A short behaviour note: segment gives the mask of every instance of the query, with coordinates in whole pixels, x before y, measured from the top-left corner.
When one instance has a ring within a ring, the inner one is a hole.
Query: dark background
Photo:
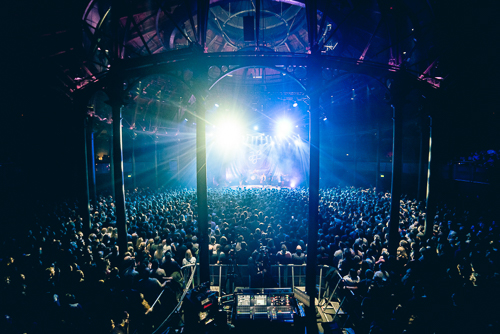
[[[78,48],[80,18],[88,2],[84,1],[15,2],[11,1],[3,12],[4,33],[5,37],[2,53],[7,59],[2,61],[0,152],[0,188],[3,218],[16,220],[19,216],[29,210],[31,203],[42,198],[62,198],[74,196],[78,187],[82,163],[81,144],[81,127],[71,101],[65,93],[51,88],[57,79],[58,64],[51,63],[49,55],[57,46],[47,46],[46,34],[53,34],[63,30],[67,33],[66,42]],[[495,50],[499,39],[498,6],[493,0],[474,3],[463,1],[442,1],[434,3],[435,17],[436,48],[441,55],[439,62],[446,76],[441,89],[442,99],[434,105],[441,123],[435,134],[437,149],[436,156],[444,162],[477,150],[500,149],[499,124],[499,86],[498,81],[499,67]]]

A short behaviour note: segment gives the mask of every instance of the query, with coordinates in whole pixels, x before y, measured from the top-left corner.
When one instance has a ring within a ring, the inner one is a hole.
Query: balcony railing
[[[327,322],[338,322],[341,328],[345,328],[346,324],[357,322],[361,319],[361,311],[360,307],[362,297],[357,295],[353,290],[344,288],[342,277],[336,268],[324,265],[317,265],[316,274],[317,297],[317,305],[321,310],[323,315],[328,314],[330,315],[323,320]],[[220,296],[234,293],[235,288],[247,288],[252,287],[251,277],[249,271],[248,265],[233,265],[223,264],[221,265],[210,265],[210,282],[211,290],[217,291]],[[292,288],[295,292],[295,288],[305,287],[306,271],[306,265],[293,265],[270,265],[270,273],[274,286],[263,286],[266,288]],[[182,267],[182,271],[186,288],[176,310],[180,307],[182,299],[188,290],[205,282],[200,282],[199,269],[199,264],[193,264]]]
[[[252,286],[251,276],[249,270],[248,265],[224,264],[214,264],[210,266],[210,284],[213,290],[219,291],[219,295],[233,293],[236,287],[248,288]],[[266,281],[271,283],[274,286],[265,286],[270,288],[272,287],[287,288],[304,287],[306,280],[306,265],[270,265],[270,272],[266,273],[271,277]],[[330,280],[326,277],[332,269],[330,266],[318,265],[316,272],[316,284],[318,288],[318,294],[320,297],[331,284]],[[186,284],[195,265],[191,265],[182,268],[184,278]],[[197,264],[191,288],[200,284],[199,268],[199,264]]]

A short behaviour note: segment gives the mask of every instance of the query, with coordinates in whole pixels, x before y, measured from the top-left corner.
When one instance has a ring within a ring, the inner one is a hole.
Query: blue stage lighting
[[[256,124],[253,128],[256,132],[259,128]]]
[[[288,120],[287,119],[283,119],[283,120],[278,121],[277,126],[277,135],[280,137],[285,137],[289,135],[292,131],[292,127],[293,127],[292,123]]]
[[[218,124],[216,133],[218,146],[226,150],[229,149],[234,149],[238,148],[243,141],[243,129],[244,129],[239,120],[233,119],[227,119]]]

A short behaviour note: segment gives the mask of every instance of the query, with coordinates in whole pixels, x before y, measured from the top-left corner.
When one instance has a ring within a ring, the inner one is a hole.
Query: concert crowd
[[[489,212],[466,211],[443,204],[437,208],[432,231],[427,238],[424,234],[425,204],[405,197],[401,198],[399,229],[400,242],[396,255],[387,252],[390,194],[370,189],[344,188],[327,188],[320,191],[318,245],[307,245],[308,221],[308,189],[243,189],[219,188],[208,191],[210,246],[210,263],[247,265],[254,285],[273,284],[261,280],[263,253],[268,264],[305,264],[309,247],[317,247],[318,263],[334,267],[341,278],[340,294],[352,294],[346,305],[356,316],[356,333],[499,333],[496,302],[500,296],[499,227],[494,208]],[[0,268],[1,276],[0,333],[151,333],[176,303],[185,286],[180,267],[195,263],[199,255],[196,190],[178,188],[154,192],[148,189],[138,189],[125,193],[128,227],[128,249],[119,250],[113,198],[101,195],[91,207],[92,233],[84,235],[77,203],[67,202],[55,204],[39,203],[22,234],[2,237]]]

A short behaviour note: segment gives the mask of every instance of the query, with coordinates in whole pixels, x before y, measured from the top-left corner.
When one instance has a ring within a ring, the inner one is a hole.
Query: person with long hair
[[[196,264],[196,259],[192,254],[191,250],[189,249],[187,249],[185,253],[185,256],[182,261],[182,266],[185,266],[189,264]]]

